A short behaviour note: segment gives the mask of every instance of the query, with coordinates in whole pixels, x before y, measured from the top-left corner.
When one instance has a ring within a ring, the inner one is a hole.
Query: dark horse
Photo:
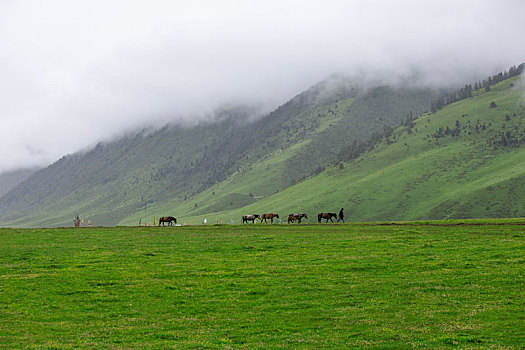
[[[296,222],[301,223],[301,221],[303,217],[307,219],[308,218],[306,214],[302,213],[304,214],[289,214],[288,221],[288,223],[298,221]]]
[[[260,220],[260,216],[256,214],[251,214],[247,215],[243,215],[242,218],[242,223],[247,223],[248,221],[252,221],[252,223],[255,223],[255,221],[258,217]]]
[[[159,218],[159,227],[161,223],[162,223],[164,227],[166,222],[170,227],[174,222],[176,225],[177,221],[176,218],[175,218],[171,216],[164,216]]]
[[[275,217],[279,218],[279,214],[275,213],[264,213],[266,214],[262,214],[261,221],[265,221],[263,222],[267,223],[266,219],[270,219],[272,224],[273,224],[273,218]]]
[[[329,219],[333,224],[332,216],[335,219],[337,219],[337,214],[335,213],[319,213],[318,216],[318,221],[320,224],[322,219],[326,219],[326,223],[327,223]]]

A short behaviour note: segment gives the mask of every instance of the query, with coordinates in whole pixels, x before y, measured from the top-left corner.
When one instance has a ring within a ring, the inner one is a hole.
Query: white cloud
[[[332,73],[378,72],[392,75],[407,74],[417,69],[427,84],[461,83],[474,76],[483,76],[525,60],[525,48],[521,43],[525,22],[521,18],[525,5],[520,1],[244,1],[97,1],[36,0],[32,1],[5,1],[0,4],[0,122],[4,134],[0,140],[0,171],[25,166],[44,164],[134,126],[149,123],[162,123],[179,118],[199,118],[223,103],[260,103],[275,106]]]

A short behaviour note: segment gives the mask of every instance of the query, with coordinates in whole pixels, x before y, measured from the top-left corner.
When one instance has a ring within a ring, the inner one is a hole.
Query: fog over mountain
[[[0,2],[0,124],[3,134],[0,140],[0,172],[17,168],[48,164],[67,153],[74,152],[133,128],[181,120],[194,122],[208,117],[217,108],[226,104],[259,105],[268,111],[315,83],[335,73],[393,82],[410,76],[420,85],[453,86],[500,71],[525,60],[525,46],[521,40],[525,29],[525,3],[519,0],[487,1],[226,1],[109,1],[87,0],[9,1]]]

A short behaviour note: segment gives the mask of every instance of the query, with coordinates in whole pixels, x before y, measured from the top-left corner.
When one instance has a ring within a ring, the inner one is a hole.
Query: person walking
[[[338,217],[337,222],[342,221],[343,223],[345,222],[344,219],[344,208],[341,208],[340,212],[339,210],[339,214]]]

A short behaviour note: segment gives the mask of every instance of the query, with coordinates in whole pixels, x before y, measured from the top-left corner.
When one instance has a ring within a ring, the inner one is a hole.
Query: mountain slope
[[[26,169],[22,169],[11,171],[5,172],[0,174],[0,197],[8,192],[37,171],[39,168],[28,168]]]
[[[341,147],[357,139],[365,138],[387,125],[399,125],[409,112],[421,113],[438,94],[434,90],[381,87],[363,90],[338,77],[334,77],[307,90],[268,115],[253,122],[248,121],[254,111],[247,108],[223,110],[212,123],[203,123],[193,127],[167,126],[155,132],[142,132],[108,144],[100,144],[88,152],[65,156],[53,165],[36,173],[0,199],[0,224],[12,226],[47,226],[70,225],[75,212],[101,226],[133,221],[147,215],[153,216],[181,209],[187,216],[242,207],[268,197],[300,181],[334,161]]]
[[[525,89],[519,85],[519,77],[501,81],[489,91],[476,90],[472,97],[451,104],[432,114],[424,114],[411,125],[398,128],[387,138],[383,138],[372,150],[349,162],[329,167],[317,176],[313,176],[281,192],[238,210],[225,211],[206,215],[209,221],[238,219],[245,213],[279,212],[283,221],[284,215],[293,212],[307,212],[310,216],[310,221],[316,221],[316,213],[324,211],[337,212],[340,207],[344,207],[348,219],[354,221],[465,218],[490,217],[516,217],[525,215]],[[204,216],[184,217],[187,222],[199,222]]]

